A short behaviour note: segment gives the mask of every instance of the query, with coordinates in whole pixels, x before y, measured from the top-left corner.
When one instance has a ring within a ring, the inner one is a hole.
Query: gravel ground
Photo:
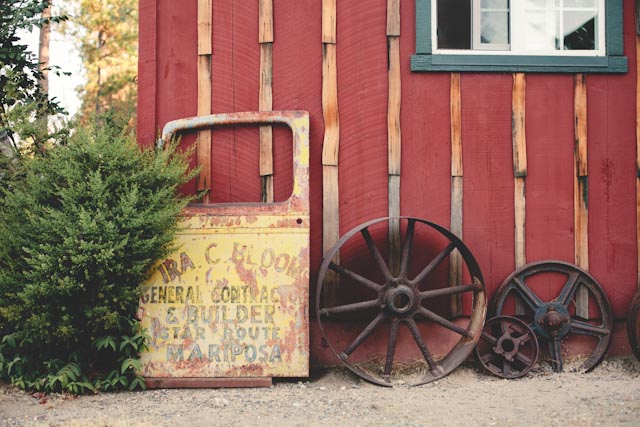
[[[518,380],[503,380],[478,371],[471,365],[464,365],[445,378],[434,383],[418,387],[399,386],[392,389],[383,388],[363,382],[349,372],[337,369],[314,372],[312,378],[299,380],[276,380],[272,387],[259,389],[225,389],[151,390],[143,392],[104,394],[78,397],[52,395],[39,399],[8,386],[0,386],[0,425],[8,426],[295,426],[548,426],[560,424],[566,426],[640,426],[640,363],[633,358],[608,359],[591,373],[552,373],[546,368],[535,369],[525,378]]]

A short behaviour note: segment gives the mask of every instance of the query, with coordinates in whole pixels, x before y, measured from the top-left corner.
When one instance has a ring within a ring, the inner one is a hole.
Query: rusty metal
[[[536,365],[539,352],[539,347],[535,332],[524,322],[517,318],[508,316],[499,316],[489,319],[485,324],[481,337],[475,349],[475,356],[479,363],[492,374],[502,378],[512,379],[519,378],[525,375]]]
[[[176,237],[174,253],[156,265],[147,283],[140,304],[139,317],[151,336],[148,350],[141,355],[142,374],[150,384],[212,384],[211,379],[219,379],[216,384],[238,386],[247,382],[228,381],[223,378],[253,378],[283,376],[307,376],[309,355],[308,319],[309,247],[309,114],[301,111],[276,111],[222,114],[172,121],[165,126],[160,146],[170,140],[176,133],[228,125],[245,125],[284,124],[291,128],[293,136],[293,192],[287,201],[272,203],[190,204],[182,214],[182,228]],[[179,379],[191,378],[190,383]]]
[[[547,343],[554,372],[561,372],[563,368],[562,341],[574,334],[593,337],[597,342],[589,356],[582,364],[578,370],[585,372],[592,370],[603,359],[612,338],[613,318],[610,304],[602,287],[589,273],[571,264],[560,261],[547,260],[528,264],[512,273],[501,285],[493,299],[490,312],[495,315],[506,314],[506,300],[512,296],[522,298],[527,309],[525,315],[519,317],[530,325],[539,338]],[[557,296],[549,301],[542,299],[542,288],[537,294],[533,288],[539,285],[533,277],[548,273],[559,273],[566,276],[566,281]],[[576,314],[575,300],[576,292],[581,287],[587,290],[591,300],[589,318],[584,318]]]
[[[627,332],[631,348],[637,359],[640,360],[640,291],[635,294],[630,306],[627,319]]]
[[[407,217],[378,218],[360,225],[346,233],[327,254],[319,270],[315,308],[320,329],[326,342],[338,359],[357,375],[372,383],[383,386],[391,386],[391,374],[394,368],[394,358],[400,325],[407,326],[427,365],[428,373],[413,385],[421,385],[443,377],[455,369],[469,356],[480,337],[486,313],[486,302],[483,277],[478,263],[463,242],[445,228],[425,220]],[[362,301],[330,307],[321,306],[324,280],[329,270],[336,272],[344,281],[349,280],[376,297]],[[389,338],[383,370],[378,373],[366,371],[361,365],[350,360],[353,353],[378,329],[384,328],[389,325]],[[404,241],[398,257],[400,264],[399,274],[393,275],[375,243],[371,229],[388,230],[390,221],[400,221],[400,230],[405,230]],[[467,294],[471,296],[471,313],[466,325],[447,319],[424,306],[431,298]],[[437,288],[432,274],[449,256],[453,250],[458,250],[464,260],[470,279],[470,284],[455,287]],[[341,316],[359,314],[367,316],[368,324],[356,338],[347,345],[331,342],[325,330],[325,322],[339,321]],[[419,319],[428,320],[459,339],[442,360],[437,360],[429,349],[426,337],[421,334],[418,324]],[[419,239],[425,240],[429,232],[446,242],[444,248],[420,270],[412,269],[420,272],[411,279],[409,275],[413,249]],[[332,262],[337,252],[349,246],[349,252],[363,255],[370,259],[370,269],[364,274],[357,273],[350,267],[346,249],[341,252],[341,265]],[[416,231],[417,225],[421,232]]]

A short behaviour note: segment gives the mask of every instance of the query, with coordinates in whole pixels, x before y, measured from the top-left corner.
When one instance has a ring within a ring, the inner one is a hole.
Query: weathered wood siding
[[[527,74],[522,105],[526,140],[526,178],[514,172],[512,113],[514,108],[514,77],[511,73],[459,74],[460,107],[451,112],[451,73],[411,73],[409,59],[415,51],[415,3],[411,0],[400,2],[400,27],[388,26],[387,13],[397,2],[337,0],[334,17],[337,31],[333,41],[323,38],[323,2],[316,0],[281,0],[273,4],[273,41],[260,38],[259,1],[212,0],[211,104],[213,113],[260,109],[260,40],[272,48],[272,109],[308,109],[311,117],[311,239],[312,294],[323,251],[323,141],[325,133],[323,114],[323,44],[335,47],[339,117],[339,225],[340,234],[369,219],[389,214],[389,113],[397,121],[395,104],[389,104],[389,95],[401,99],[399,118],[401,125],[400,214],[425,218],[448,227],[462,218],[461,233],[483,269],[490,296],[521,259],[531,261],[553,258],[575,263],[576,256],[574,213],[574,75]],[[624,51],[630,62],[627,75],[586,75],[587,112],[588,240],[589,269],[606,289],[618,319],[625,317],[629,302],[637,287],[638,257],[636,230],[636,52],[634,0],[624,0]],[[198,114],[198,23],[197,2],[176,2],[168,0],[140,0],[139,141],[150,145],[160,128],[169,120]],[[260,201],[263,196],[260,176],[259,129],[243,130],[223,129],[212,134],[211,202]],[[291,190],[291,139],[282,128],[273,130],[274,200],[286,199]],[[389,73],[389,42],[394,43],[399,40],[400,84]],[[517,201],[516,185],[526,183],[526,205]],[[462,161],[463,170],[452,170],[452,153]],[[516,218],[525,225],[516,243]],[[625,351],[623,339],[613,342],[614,351]],[[461,124],[452,138],[452,117]],[[195,191],[196,182],[185,187],[186,193]],[[453,190],[462,182],[462,197]],[[452,150],[452,141],[462,143]]]

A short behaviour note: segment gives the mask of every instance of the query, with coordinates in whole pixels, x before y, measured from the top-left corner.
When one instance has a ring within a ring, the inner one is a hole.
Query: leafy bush
[[[188,173],[187,154],[179,154],[174,145],[161,150],[140,150],[131,136],[123,132],[109,118],[90,129],[78,129],[66,145],[50,149],[46,154],[25,161],[23,178],[6,191],[0,207],[0,376],[25,389],[79,393],[96,389],[107,390],[142,387],[143,383],[134,373],[139,366],[137,354],[145,346],[145,333],[133,318],[137,308],[140,286],[154,262],[168,255],[178,224],[178,215],[188,200],[179,196],[178,187],[194,176]]]

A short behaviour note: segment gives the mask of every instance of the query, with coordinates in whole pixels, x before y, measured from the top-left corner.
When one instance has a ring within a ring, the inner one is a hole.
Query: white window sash
[[[432,52],[438,54],[469,55],[479,54],[486,55],[515,55],[538,56],[606,56],[606,21],[605,0],[597,0],[598,11],[595,20],[596,29],[595,36],[595,50],[564,50],[563,41],[561,41],[561,50],[526,50],[526,34],[524,30],[526,19],[526,11],[524,5],[524,0],[510,0],[510,44],[492,44],[480,42],[480,0],[472,0],[472,27],[471,31],[472,37],[471,43],[472,49],[437,49],[437,1],[433,0],[431,4],[432,8]],[[591,10],[586,8],[564,8],[559,11],[572,11]],[[560,17],[562,31],[562,13]],[[563,30],[561,34],[563,38]],[[514,29],[521,29],[520,31]]]

